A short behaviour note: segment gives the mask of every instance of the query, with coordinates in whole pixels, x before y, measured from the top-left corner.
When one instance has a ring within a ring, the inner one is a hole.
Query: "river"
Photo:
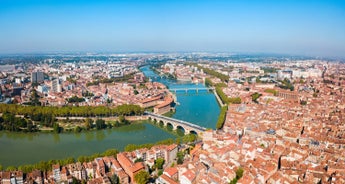
[[[31,164],[36,163],[42,160],[61,159],[68,157],[78,157],[82,155],[90,155],[110,149],[114,148],[122,151],[127,144],[139,144],[152,143],[170,138],[176,138],[176,136],[149,123],[144,121],[143,123],[137,123],[117,128],[104,130],[77,133],[63,133],[59,134],[47,133],[28,133],[0,132],[0,165],[6,167],[10,165],[18,166],[24,164]],[[177,99],[180,105],[176,105],[176,112],[172,117],[187,121],[208,128],[214,128],[217,120],[220,109],[213,93],[205,92],[207,91],[196,93],[194,90],[187,93],[183,92],[177,93]],[[175,80],[164,79],[158,78],[156,74],[147,66],[141,68],[145,75],[153,79],[153,81],[162,82],[170,88],[203,87],[203,84],[182,83]]]
[[[176,113],[171,117],[178,119],[184,120],[207,128],[216,128],[216,122],[220,112],[220,108],[218,104],[215,96],[213,92],[201,91],[198,92],[194,91],[189,91],[186,93],[185,91],[181,91],[176,94],[178,105],[176,105]],[[143,73],[153,81],[159,82],[164,84],[170,88],[168,89],[187,88],[205,87],[204,84],[195,84],[187,82],[178,81],[171,79],[162,78],[150,69],[150,66],[145,66],[140,68]]]
[[[177,137],[145,121],[142,123],[137,123],[126,126],[111,129],[92,131],[77,133],[63,133],[59,134],[47,133],[24,133],[0,132],[0,164],[6,167],[10,165],[16,165],[37,163],[42,160],[61,159],[68,157],[76,157],[83,155],[90,155],[97,153],[104,152],[105,150],[114,148],[122,151],[127,144],[139,144],[152,143],[171,138],[175,139]]]

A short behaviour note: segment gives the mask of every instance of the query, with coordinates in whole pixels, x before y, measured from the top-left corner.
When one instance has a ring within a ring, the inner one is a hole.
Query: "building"
[[[176,157],[178,151],[178,147],[177,144],[172,144],[168,146],[167,149],[167,158],[165,158],[166,162],[170,165],[173,163]]]
[[[56,164],[52,166],[53,177],[54,181],[59,182],[61,181],[61,177],[60,166],[59,164]]]
[[[156,184],[178,184],[178,182],[172,179],[166,175],[164,174],[162,174],[158,179],[157,177]]]
[[[39,184],[43,184],[43,180],[42,173],[40,170],[36,170],[32,171],[33,172],[27,174],[27,179],[29,182],[30,184],[30,182]]]
[[[166,98],[164,102],[154,107],[154,113],[159,114],[163,114],[169,112],[174,108],[172,107],[171,106],[174,101],[172,98],[168,97],[169,98]]]
[[[52,82],[52,91],[57,93],[62,92],[62,87],[59,79],[54,79]]]
[[[50,88],[49,86],[42,84],[44,85],[39,85],[37,88],[37,90],[38,92],[43,93],[45,94],[49,92]]]
[[[192,171],[188,170],[184,173],[183,173],[181,177],[180,178],[180,183],[183,184],[192,184],[195,179],[196,176]]]
[[[121,166],[128,175],[130,178],[130,182],[133,183],[134,181],[134,176],[139,172],[145,168],[144,164],[141,162],[134,163],[127,157],[125,153],[120,153],[118,154],[117,155],[117,159]]]
[[[162,95],[157,95],[159,96],[151,97],[147,98],[143,100],[139,103],[140,107],[145,108],[151,107],[155,106],[160,103],[162,99]]]
[[[278,92],[277,96],[283,98],[287,100],[298,102],[299,98],[298,93],[293,91],[282,90],[278,90]]]
[[[40,83],[44,81],[44,73],[42,72],[32,72],[31,77],[31,82],[34,83]]]

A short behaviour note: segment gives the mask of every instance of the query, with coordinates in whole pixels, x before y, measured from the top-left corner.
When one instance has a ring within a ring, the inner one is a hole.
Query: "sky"
[[[0,0],[0,53],[65,52],[83,51],[88,52],[117,52],[162,51],[166,52],[189,51],[200,51],[242,53],[272,53],[315,56],[345,57],[345,1],[326,0],[324,1],[312,0],[202,0],[125,0],[121,1],[111,0]]]

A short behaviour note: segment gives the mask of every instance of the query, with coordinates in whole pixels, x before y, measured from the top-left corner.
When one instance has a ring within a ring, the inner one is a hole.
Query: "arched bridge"
[[[197,91],[195,92],[202,91],[211,91],[215,89],[216,88],[210,87],[192,87],[190,88],[172,88],[168,90],[172,92],[173,92],[177,93],[175,92],[183,91],[187,93],[189,91]]]
[[[145,112],[145,116],[146,115],[153,120],[155,120],[158,122],[162,121],[165,126],[166,126],[170,124],[173,128],[173,130],[175,130],[179,128],[183,128],[185,132],[185,134],[188,133],[195,133],[199,135],[202,135],[202,131],[203,133],[206,129],[206,128],[190,123],[185,121],[172,118],[156,114],[149,112]]]

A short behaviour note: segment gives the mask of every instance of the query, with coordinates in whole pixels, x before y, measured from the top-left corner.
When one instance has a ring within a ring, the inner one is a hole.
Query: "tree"
[[[150,176],[149,173],[144,170],[141,170],[141,171],[137,173],[134,177],[135,182],[139,184],[146,184],[149,180]]]
[[[236,178],[240,179],[243,175],[244,171],[243,168],[241,168],[241,167],[237,169],[236,172]]]
[[[251,95],[252,99],[253,102],[258,103],[257,99],[261,96],[262,96],[262,94],[255,92],[255,93]]]
[[[0,171],[4,170],[3,169],[3,166],[1,164],[0,166]]]
[[[88,118],[86,119],[85,120],[85,124],[86,130],[88,130],[92,129],[93,125],[93,120],[89,118]]]
[[[76,96],[74,96],[72,97],[67,99],[68,103],[76,103],[83,102],[86,100],[84,98],[80,98]]]
[[[278,94],[278,91],[277,91],[273,89],[265,89],[266,94],[267,93],[270,93],[274,95],[275,96],[279,95]]]
[[[144,158],[138,158],[136,159],[135,159],[134,163],[141,162],[145,161],[142,159]]]
[[[180,152],[177,153],[177,164],[180,164],[178,165],[183,164],[184,158],[184,153],[180,151]]]
[[[36,90],[34,88],[31,92],[31,99],[30,97],[31,101],[31,105],[36,106],[40,106],[41,104],[41,102],[39,100],[39,95],[38,95]]]
[[[197,139],[197,135],[190,133],[191,134],[184,135],[182,138],[182,142],[185,143],[189,143],[193,142]]]
[[[109,149],[104,152],[104,156],[114,156],[114,157],[120,152],[118,150],[114,149]]]
[[[128,122],[123,115],[120,115],[119,118],[119,122],[124,124],[128,124]]]
[[[218,118],[216,126],[217,129],[221,129],[222,128],[226,118],[226,114],[228,109],[228,106],[223,106],[221,109],[221,111]]]
[[[97,119],[96,122],[96,126],[97,130],[104,129],[106,126],[105,121],[101,119]]]
[[[72,184],[81,184],[81,181],[80,181],[74,177],[72,177]]]
[[[301,100],[300,103],[302,105],[307,105],[307,101],[303,100]]]
[[[155,167],[158,169],[163,169],[163,167],[165,160],[162,158],[157,158],[155,161]]]
[[[115,174],[114,174],[109,178],[111,183],[112,184],[119,184],[120,183],[119,180],[118,176]]]
[[[213,85],[212,81],[208,78],[205,78],[205,86],[209,87],[212,86],[213,86]]]
[[[6,169],[6,171],[16,171],[18,169],[14,166],[8,166]]]
[[[54,123],[53,125],[53,129],[54,133],[60,133],[61,132],[61,128],[58,123]]]
[[[232,181],[231,179],[230,184],[236,184],[239,179],[242,178],[244,172],[243,168],[239,167],[236,171],[236,176]]]
[[[75,132],[78,133],[82,131],[82,128],[80,126],[76,126],[78,127],[75,127]]]

